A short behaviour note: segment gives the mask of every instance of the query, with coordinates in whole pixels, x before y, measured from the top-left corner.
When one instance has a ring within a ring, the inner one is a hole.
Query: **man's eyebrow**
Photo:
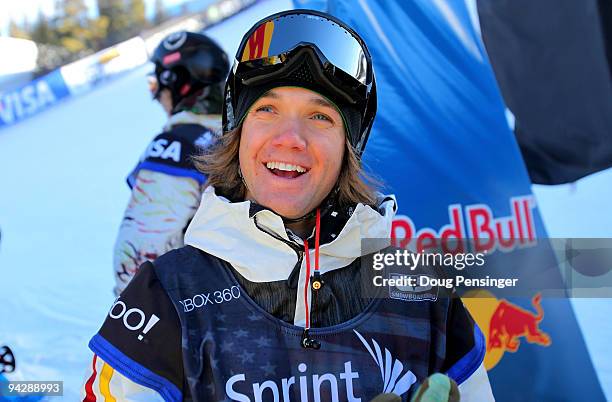
[[[312,97],[314,98],[310,98],[309,103],[320,106],[331,108],[335,110],[336,106],[334,105],[329,101],[323,98],[319,97]]]
[[[266,98],[279,99],[280,97],[274,90],[270,90],[266,92],[259,98]]]
[[[308,101],[308,103],[313,104],[319,106],[326,107],[334,109],[337,109],[335,105],[329,101],[324,98],[320,97],[311,97]],[[276,99],[281,99],[281,96],[279,95],[273,89],[264,93],[259,99],[267,98]]]

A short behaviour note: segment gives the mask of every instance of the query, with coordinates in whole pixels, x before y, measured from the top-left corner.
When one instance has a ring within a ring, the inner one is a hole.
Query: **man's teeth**
[[[275,162],[270,162],[266,163],[266,167],[269,169],[276,169],[286,171],[297,171],[298,173],[302,173],[306,172],[306,168],[299,166],[281,162],[277,162],[273,161]]]

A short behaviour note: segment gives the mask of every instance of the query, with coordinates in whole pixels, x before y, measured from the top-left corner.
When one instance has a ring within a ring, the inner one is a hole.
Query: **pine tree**
[[[105,46],[110,46],[119,42],[125,38],[126,33],[130,28],[130,18],[127,11],[126,5],[124,0],[97,0],[98,10],[99,17],[106,17],[108,21],[107,36],[105,42]]]
[[[23,27],[24,26],[19,26],[15,21],[11,19],[9,22],[9,36],[11,37],[25,39],[30,39],[30,35],[28,33]]]
[[[90,28],[92,45],[96,50],[100,50],[107,47],[107,41],[109,25],[110,22],[107,16],[102,15],[90,21]]]
[[[57,23],[57,28],[62,46],[74,54],[85,52],[91,46],[91,35],[89,29],[89,21],[87,13],[87,7],[83,0],[57,0],[57,5],[59,13],[59,17]]]
[[[145,4],[144,0],[128,0],[127,11],[130,21],[130,36],[134,36],[138,35],[141,31],[147,27],[147,23],[145,9]]]
[[[30,36],[32,40],[39,44],[58,44],[58,40],[57,35],[55,31],[51,25],[46,15],[39,8],[37,19],[32,28]]]
[[[165,8],[163,2],[163,0],[155,0],[154,7],[154,15],[153,22],[156,26],[164,22],[167,18],[167,16]]]

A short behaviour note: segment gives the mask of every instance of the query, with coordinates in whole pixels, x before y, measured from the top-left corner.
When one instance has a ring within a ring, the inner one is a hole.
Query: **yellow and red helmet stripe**
[[[274,29],[274,21],[269,21],[257,28],[248,39],[241,59],[242,62],[261,58],[268,57],[269,51]]]

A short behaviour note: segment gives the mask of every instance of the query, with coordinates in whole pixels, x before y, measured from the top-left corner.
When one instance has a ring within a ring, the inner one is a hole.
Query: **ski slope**
[[[158,104],[150,99],[146,77],[153,67],[145,66],[78,97],[69,99],[53,108],[0,132],[0,229],[3,233],[0,248],[0,345],[9,345],[15,354],[18,371],[9,377],[13,380],[64,380],[64,400],[77,401],[91,356],[86,344],[102,322],[113,300],[112,248],[129,194],[125,179],[154,135],[159,132],[166,119]],[[208,31],[233,56],[243,34],[254,22],[274,12],[292,8],[291,0],[280,1],[263,1]]]
[[[18,371],[9,377],[14,380],[64,380],[64,400],[77,400],[91,356],[86,344],[102,322],[113,300],[112,247],[129,194],[125,178],[151,139],[161,128],[165,119],[160,107],[150,99],[145,78],[152,66],[145,66],[99,87],[90,93],[70,99],[51,109],[0,132],[0,264],[0,345],[9,345],[15,353]],[[612,170],[584,179],[574,186],[534,187],[550,237],[612,237],[612,215],[601,215],[612,199]],[[610,300],[575,300],[574,305],[588,345],[608,398],[612,401],[612,363],[605,357],[607,349],[606,341],[612,333],[609,316],[612,311]],[[243,32],[264,15],[292,7],[290,0],[262,2],[231,19],[211,29],[208,33],[219,41],[229,54],[233,55]]]

